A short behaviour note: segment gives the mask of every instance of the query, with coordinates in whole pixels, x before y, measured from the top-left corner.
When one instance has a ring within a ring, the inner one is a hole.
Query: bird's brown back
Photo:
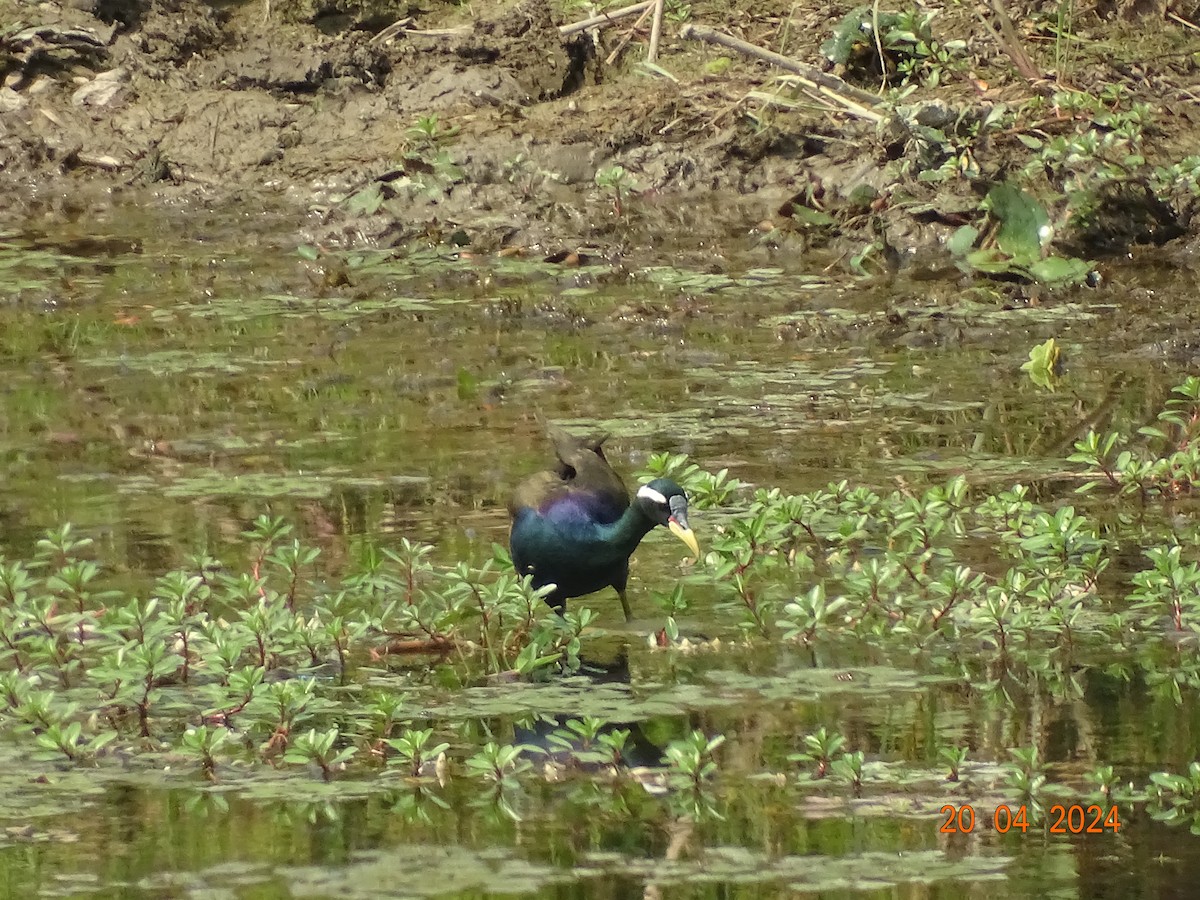
[[[603,452],[603,443],[609,437],[604,433],[586,436],[577,436],[555,426],[550,426],[549,435],[555,448],[557,463],[555,470],[534,474],[518,485],[509,503],[509,512],[515,516],[517,510],[524,508],[541,509],[572,494],[587,496],[590,506],[612,511],[617,517],[629,504],[628,490],[620,477],[609,464]]]

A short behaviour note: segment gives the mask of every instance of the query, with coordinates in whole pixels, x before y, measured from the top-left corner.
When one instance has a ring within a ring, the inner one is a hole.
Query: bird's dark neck
[[[653,529],[654,523],[642,512],[636,502],[626,508],[618,520],[610,524],[597,526],[600,537],[610,547],[626,557],[631,555],[645,535]]]

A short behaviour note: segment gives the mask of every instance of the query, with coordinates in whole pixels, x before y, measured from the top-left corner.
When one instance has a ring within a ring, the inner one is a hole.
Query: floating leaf
[[[845,65],[849,60],[855,46],[867,39],[862,28],[864,22],[870,13],[870,7],[864,5],[855,8],[845,15],[835,28],[833,36],[822,43],[820,49],[821,53],[832,62],[838,65]]]
[[[655,63],[650,62],[647,60],[642,60],[638,66],[643,70],[652,75],[663,78],[678,84],[678,78],[661,66]]]
[[[964,256],[970,251],[978,237],[979,233],[978,229],[970,225],[962,225],[955,231],[947,242],[947,249],[955,256]]]
[[[1084,282],[1092,270],[1092,265],[1087,261],[1076,258],[1066,258],[1055,256],[1050,256],[1031,263],[1028,267],[1030,273],[1036,281],[1047,284],[1075,284]]]
[[[790,217],[801,226],[808,227],[826,227],[834,225],[836,221],[832,216],[822,211],[793,203],[790,208]]]
[[[1029,354],[1029,359],[1021,366],[1021,370],[1027,372],[1031,380],[1040,387],[1051,389],[1059,367],[1061,356],[1060,349],[1054,338],[1049,338],[1043,343],[1032,348]]]
[[[457,383],[457,395],[460,400],[472,400],[478,395],[479,379],[464,367],[460,367],[457,373],[456,379]]]
[[[351,196],[345,201],[345,206],[349,212],[362,215],[373,215],[382,206],[384,199],[381,187],[378,182],[373,182],[369,185]]]
[[[1044,208],[1026,192],[1010,183],[1002,183],[993,186],[987,195],[986,206],[993,216],[1001,223],[997,236],[997,245],[1002,251],[1015,259],[1031,261],[1040,258],[1042,247],[1049,233],[1049,218]]]

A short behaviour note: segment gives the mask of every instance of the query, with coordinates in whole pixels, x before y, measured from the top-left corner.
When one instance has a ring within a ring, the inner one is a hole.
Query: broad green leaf
[[[791,216],[799,225],[815,227],[827,227],[835,224],[836,220],[829,214],[800,205],[792,204],[791,209]]]
[[[979,233],[978,229],[970,225],[965,225],[958,228],[951,236],[947,243],[947,247],[953,256],[964,256],[970,251],[978,237]]]
[[[1047,284],[1070,284],[1079,283],[1085,280],[1092,267],[1089,262],[1081,259],[1051,256],[1044,259],[1036,260],[1028,265],[1030,274],[1039,282]]]
[[[1006,258],[993,248],[986,248],[971,252],[966,255],[966,262],[971,268],[986,274],[1006,274],[1012,272],[1014,268],[1012,261]]]
[[[1001,183],[992,187],[986,198],[987,207],[993,216],[1001,223],[997,236],[997,246],[1014,259],[1029,261],[1040,258],[1042,245],[1049,230],[1049,218],[1044,208],[1023,190],[1010,183]]]
[[[866,40],[862,30],[863,21],[870,14],[870,7],[864,5],[855,8],[844,16],[834,30],[833,36],[822,43],[819,51],[835,64],[844,65],[848,62],[855,45]]]

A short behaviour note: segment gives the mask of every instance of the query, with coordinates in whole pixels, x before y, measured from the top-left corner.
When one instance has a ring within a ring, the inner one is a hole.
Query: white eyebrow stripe
[[[663,494],[648,485],[643,485],[637,492],[638,497],[652,500],[657,503],[663,505],[667,505],[667,499]]]

